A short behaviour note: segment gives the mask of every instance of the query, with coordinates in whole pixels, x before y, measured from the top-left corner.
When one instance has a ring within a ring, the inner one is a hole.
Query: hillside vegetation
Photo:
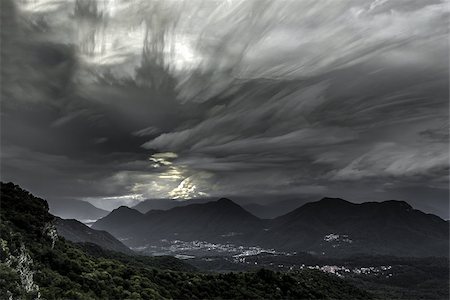
[[[54,217],[48,213],[48,206],[45,201],[32,195],[11,183],[1,183],[1,204],[0,299],[30,299],[38,297],[49,299],[147,299],[164,298],[185,299],[214,298],[253,299],[257,298],[326,299],[369,299],[371,295],[335,277],[316,271],[305,271],[293,273],[280,273],[262,269],[256,272],[217,274],[194,273],[190,267],[183,268],[183,263],[173,259],[160,259],[126,257],[122,254],[113,254],[109,252],[95,251],[95,247],[77,246],[57,236],[53,223]]]

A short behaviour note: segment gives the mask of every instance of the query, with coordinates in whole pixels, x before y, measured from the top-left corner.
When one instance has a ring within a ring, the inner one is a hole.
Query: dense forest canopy
[[[307,271],[285,274],[262,269],[258,271],[221,274],[210,274],[197,272],[175,259],[159,259],[132,257],[111,254],[102,256],[91,247],[80,247],[54,235],[53,221],[54,217],[48,213],[48,206],[45,201],[32,195],[18,186],[11,183],[1,183],[1,245],[0,292],[1,298],[28,299],[39,297],[47,299],[59,299],[63,298],[78,299],[147,299],[164,298],[175,299],[186,298],[193,299],[230,298],[251,299],[261,298],[284,299],[368,299],[372,296],[336,277],[317,271]]]

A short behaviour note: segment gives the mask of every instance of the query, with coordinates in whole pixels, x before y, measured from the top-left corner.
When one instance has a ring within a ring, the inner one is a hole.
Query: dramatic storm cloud
[[[449,71],[448,45],[449,5],[447,1],[398,0],[350,1],[244,1],[50,0],[2,1],[2,53],[1,162],[2,180],[13,181],[46,198],[83,198],[100,206],[104,203],[129,204],[148,198],[189,198],[230,196],[270,196],[274,199],[287,195],[302,197],[340,196],[352,201],[400,199],[409,201],[420,208],[448,217],[449,123],[448,89]]]

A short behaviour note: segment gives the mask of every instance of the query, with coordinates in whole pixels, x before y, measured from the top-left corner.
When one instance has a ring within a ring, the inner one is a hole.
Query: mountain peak
[[[126,218],[138,218],[144,215],[140,212],[134,209],[130,208],[126,206],[121,206],[115,209],[109,214],[105,217],[101,219],[98,220],[100,220],[104,219],[109,216],[109,217]]]
[[[134,209],[130,208],[126,206],[120,206],[114,210],[106,216],[96,221],[90,228],[96,229],[105,230],[109,228],[107,231],[112,234],[116,234],[122,228],[132,223],[139,221],[144,215],[140,212]]]
[[[339,203],[337,202],[344,203],[348,203],[350,202],[341,198],[325,197],[320,200],[316,202],[329,203],[333,202],[335,203]]]
[[[123,205],[121,206],[120,206],[117,208],[113,210],[128,210],[132,209],[127,206]]]
[[[401,200],[387,200],[379,203],[385,206],[394,207],[395,207],[407,209],[411,209],[413,208],[410,204],[405,201]]]
[[[216,203],[225,204],[232,204],[236,205],[236,203],[231,200],[227,198],[221,198],[215,202],[218,202]]]
[[[221,209],[219,210],[224,213],[227,212],[231,213],[244,212],[250,214],[243,208],[238,204],[231,200],[227,198],[220,198],[219,200],[211,202],[205,203],[208,205],[209,203],[209,207],[217,209]]]
[[[353,203],[343,199],[341,198],[337,198],[325,197],[320,200],[315,202],[311,202],[307,204],[317,207],[321,207],[325,206],[327,207],[332,206],[337,207],[335,206],[342,207],[347,207],[348,205],[352,205]]]
[[[143,214],[134,209],[127,206],[121,205],[123,206],[121,206],[117,208],[112,211],[111,210],[111,214],[116,213],[132,213],[130,212],[141,214]]]

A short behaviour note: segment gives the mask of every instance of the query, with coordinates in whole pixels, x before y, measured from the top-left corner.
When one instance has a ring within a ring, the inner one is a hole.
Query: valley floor
[[[376,298],[385,299],[449,299],[449,293],[449,260],[445,258],[408,258],[389,256],[356,256],[344,258],[332,258],[308,254],[308,253],[283,252],[257,247],[249,247],[199,241],[163,240],[160,244],[134,249],[148,255],[172,255],[206,272],[210,271],[222,273],[229,272],[254,271],[263,268],[284,273],[296,272],[304,270],[318,270],[340,278],[352,284],[373,294]]]

